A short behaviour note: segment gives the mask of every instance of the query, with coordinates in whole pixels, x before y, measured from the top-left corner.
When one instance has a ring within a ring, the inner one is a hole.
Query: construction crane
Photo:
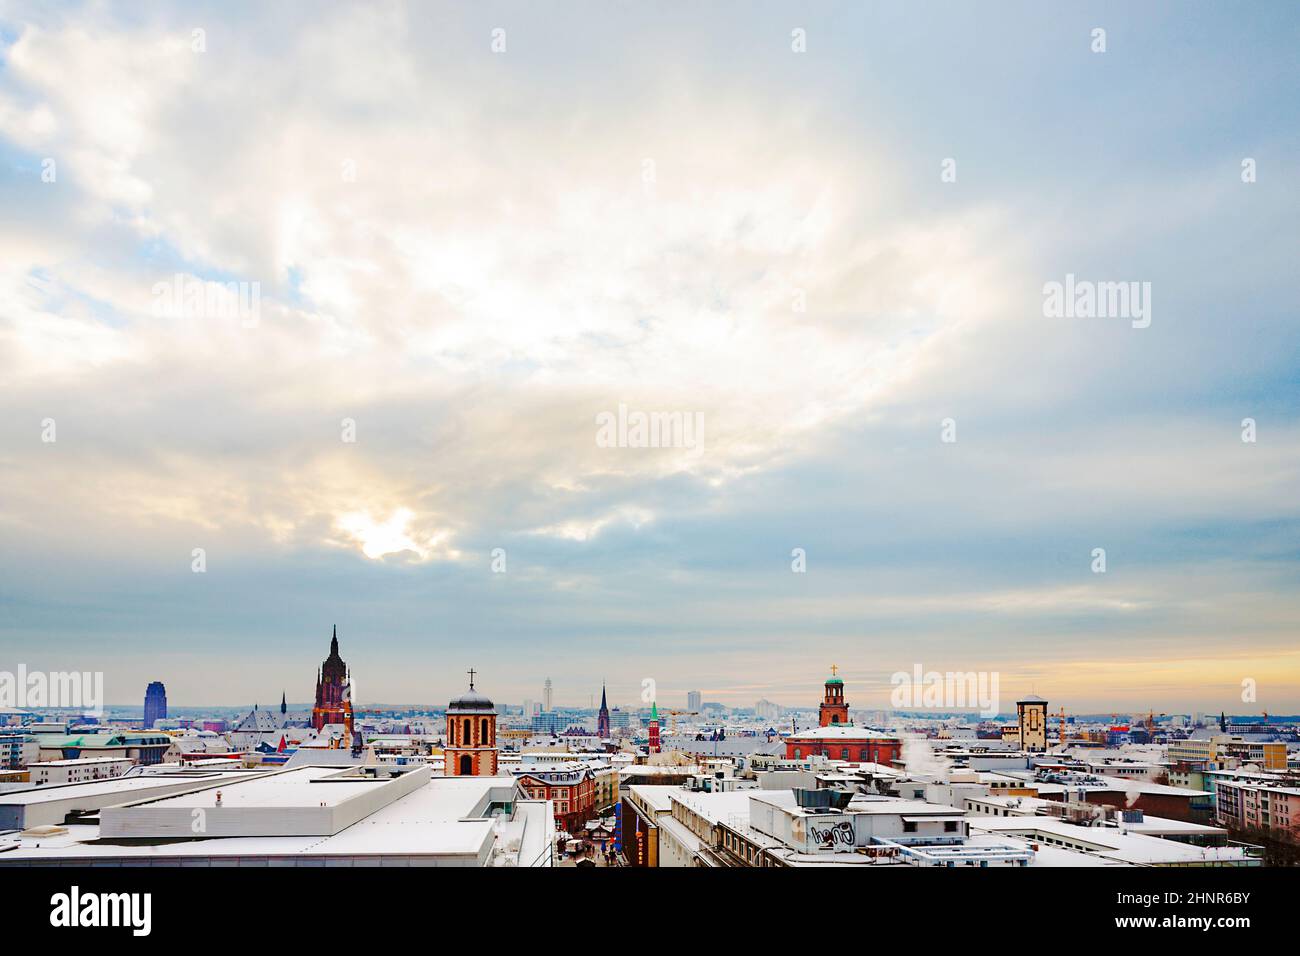
[[[698,715],[699,711],[681,710],[669,709],[668,712],[670,715],[670,727],[669,732],[671,736],[676,736],[676,719],[678,715],[690,716],[693,715]]]

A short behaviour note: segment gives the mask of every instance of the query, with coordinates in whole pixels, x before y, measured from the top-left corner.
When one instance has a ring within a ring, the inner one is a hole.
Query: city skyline
[[[644,679],[677,701],[690,689],[732,706],[810,701],[833,660],[855,709],[888,710],[891,674],[913,670],[997,672],[1005,700],[1035,690],[1070,711],[1300,713],[1300,500],[1294,261],[1300,118],[1294,86],[1295,9],[1055,9],[938,4],[936,16],[906,16],[906,5],[798,10],[776,3],[645,9],[574,3],[571,18],[518,5],[113,6],[0,4],[0,668],[103,672],[107,700],[136,701],[158,679],[174,703],[300,700],[333,623],[364,701],[448,702],[472,665],[498,700],[538,699],[549,675],[558,701],[639,701]],[[1051,316],[1048,288],[1080,281],[1148,284],[1141,317]],[[636,439],[635,415],[680,415],[666,448]]]
[[[792,700],[772,700],[764,696],[751,701],[718,699],[744,692],[713,688],[654,688],[654,697],[646,698],[648,690],[641,685],[626,691],[629,699],[620,699],[618,685],[601,680],[602,697],[614,688],[611,707],[631,712],[648,710],[655,701],[665,708],[681,707],[686,714],[693,705],[689,702],[692,694],[702,695],[701,704],[720,704],[729,709],[747,710],[759,703],[774,703],[789,711],[816,710],[816,702],[810,703],[797,693]],[[880,681],[849,676],[839,665],[830,665],[830,673],[840,679],[844,686],[850,708],[855,711],[893,712],[899,715],[949,713],[977,716],[977,705],[924,706],[920,703],[897,706],[890,697],[903,672],[897,672]],[[1161,716],[1180,713],[1209,719],[1220,713],[1233,717],[1262,716],[1263,710],[1246,705],[1236,709],[1193,706],[1172,712],[1162,712]],[[363,700],[354,695],[357,704],[378,707],[427,707],[435,710],[445,706],[445,699],[405,700],[372,698]],[[250,706],[245,702],[196,701],[184,703],[172,697],[169,707],[174,711],[197,710],[206,707],[239,710]],[[525,694],[516,702],[496,693],[499,705],[522,708],[531,702],[545,713],[545,698],[553,688],[552,678],[542,681],[541,702]],[[573,697],[561,697],[551,709],[593,712],[598,710],[595,693],[588,693],[586,702],[575,702]],[[1072,709],[1068,716],[1099,716],[1110,712],[1129,716],[1145,713],[1149,708],[1130,706],[1105,708],[1095,711]],[[1034,693],[1038,684],[1030,684],[1027,691],[999,694],[994,702],[1000,716],[1014,712],[1014,700],[1026,693]],[[113,710],[131,709],[137,705],[109,700],[103,706]],[[309,698],[303,701],[288,701],[289,707],[310,711],[312,702]],[[358,680],[349,666],[348,683],[352,694],[357,695]],[[951,680],[976,679],[976,672],[946,674]],[[474,669],[478,682],[483,682],[484,670]],[[1293,716],[1274,710],[1269,717]],[[919,687],[920,672],[909,684]],[[288,690],[281,690],[282,703],[288,700]],[[251,706],[260,707],[261,698],[256,698]],[[444,695],[448,699],[454,697],[458,690]],[[153,684],[162,682],[150,681],[148,690],[152,692]],[[1058,700],[1055,704],[1064,707],[1066,703]]]

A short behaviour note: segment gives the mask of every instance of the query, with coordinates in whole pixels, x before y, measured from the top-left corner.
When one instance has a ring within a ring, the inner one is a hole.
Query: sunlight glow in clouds
[[[386,555],[409,551],[413,552],[422,560],[430,556],[432,542],[427,545],[420,544],[411,535],[409,526],[414,515],[410,509],[400,508],[386,521],[377,521],[368,513],[354,513],[340,516],[336,525],[356,540],[364,554],[370,559],[379,559]]]

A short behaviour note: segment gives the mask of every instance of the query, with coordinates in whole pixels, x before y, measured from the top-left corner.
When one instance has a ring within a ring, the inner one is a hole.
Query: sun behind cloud
[[[436,539],[419,540],[409,527],[415,514],[408,508],[399,508],[385,520],[376,519],[370,512],[362,511],[341,515],[336,521],[336,526],[350,536],[368,558],[378,560],[388,555],[412,552],[421,560],[427,560],[432,554]]]

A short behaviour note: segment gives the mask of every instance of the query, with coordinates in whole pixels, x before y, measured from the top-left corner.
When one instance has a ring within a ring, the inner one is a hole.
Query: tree
[[[1265,867],[1293,867],[1300,866],[1300,826],[1293,825],[1285,830],[1255,826],[1237,828],[1229,826],[1229,835],[1232,840],[1259,845],[1263,849],[1262,862]]]

